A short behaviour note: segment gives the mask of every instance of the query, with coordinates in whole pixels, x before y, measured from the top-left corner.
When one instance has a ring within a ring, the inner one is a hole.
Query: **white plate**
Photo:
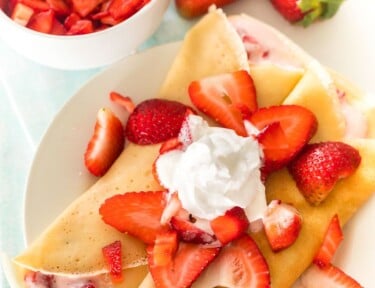
[[[36,154],[29,177],[25,205],[25,237],[28,244],[74,199],[96,180],[85,171],[82,159],[86,144],[91,134],[98,109],[104,106],[110,106],[117,111],[108,99],[108,92],[114,90],[130,95],[135,101],[154,96],[168,69],[179,46],[178,42],[154,48],[143,53],[134,55],[116,64],[95,77],[73,96],[56,117],[44,137]],[[351,22],[362,14],[362,20],[373,21],[370,17],[365,19],[361,11],[354,6],[353,1],[348,0],[334,19],[326,22],[317,24],[307,29],[290,26],[269,7],[267,1],[244,1],[228,7],[228,12],[246,12],[273,24],[321,61],[360,83],[366,89],[375,91],[374,82],[370,80],[374,72],[368,67],[375,67],[373,52],[375,47],[374,39],[363,42],[365,36],[373,35],[371,29],[375,24],[369,26]],[[375,197],[373,197],[345,228],[345,240],[336,258],[336,263],[366,287],[375,287],[372,269],[375,265],[375,250],[373,246],[375,235],[371,227],[375,227]],[[336,37],[332,42],[330,37]]]

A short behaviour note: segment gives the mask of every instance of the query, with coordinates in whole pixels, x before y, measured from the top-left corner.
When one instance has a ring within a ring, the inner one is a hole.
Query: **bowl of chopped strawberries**
[[[43,65],[59,69],[72,70],[95,68],[108,65],[130,54],[143,42],[154,33],[158,27],[169,4],[169,0],[89,0],[85,1],[77,0],[0,0],[0,37],[20,54]]]

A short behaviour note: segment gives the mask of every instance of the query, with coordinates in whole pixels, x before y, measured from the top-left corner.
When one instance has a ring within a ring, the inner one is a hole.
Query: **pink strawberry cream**
[[[199,218],[210,220],[222,215],[228,210],[236,206],[244,208],[250,222],[261,218],[266,208],[265,187],[262,182],[260,168],[262,164],[262,152],[258,142],[252,137],[246,137],[238,136],[233,130],[219,127],[211,127],[201,117],[191,114],[183,125],[179,136],[180,140],[184,145],[183,149],[176,149],[162,154],[155,163],[159,179],[162,185],[172,192],[177,192],[183,208]]]

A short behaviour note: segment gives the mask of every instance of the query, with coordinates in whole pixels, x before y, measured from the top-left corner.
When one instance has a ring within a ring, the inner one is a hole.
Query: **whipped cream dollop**
[[[160,182],[165,187],[172,193],[177,192],[183,208],[190,212],[193,216],[209,220],[224,214],[228,210],[236,206],[244,208],[250,221],[261,218],[266,207],[265,188],[261,180],[260,168],[262,164],[262,151],[257,141],[252,137],[240,137],[233,130],[219,127],[211,127],[200,116],[190,115],[184,124],[179,136],[181,141],[185,144],[185,148],[172,150],[161,155],[156,162],[156,168]]]

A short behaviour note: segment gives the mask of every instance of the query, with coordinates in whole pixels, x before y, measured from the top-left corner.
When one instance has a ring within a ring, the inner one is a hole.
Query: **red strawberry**
[[[339,180],[347,177],[355,172],[361,161],[361,157],[358,151],[349,145],[341,142],[321,142],[307,145],[300,155],[290,163],[289,170],[295,181],[297,186],[305,197],[307,201],[313,205],[317,205],[324,201]]]
[[[110,5],[109,6],[108,10],[110,14],[115,20],[124,19],[128,18],[137,12],[143,5],[143,0],[112,0]]]
[[[111,91],[109,97],[111,101],[118,104],[123,107],[130,113],[134,112],[135,106],[131,98],[127,96],[125,96],[117,92],[113,91]]]
[[[156,192],[131,192],[119,195],[116,195],[106,200],[100,207],[99,212],[104,222],[109,225],[122,232],[126,232],[133,236],[138,238],[146,244],[153,244],[158,233],[168,229],[160,223],[160,221],[166,202],[166,192],[162,191],[158,191]]]
[[[44,11],[34,14],[33,15],[30,19],[27,25],[27,27],[36,31],[44,33],[50,33],[52,29],[54,20],[55,18],[55,14],[53,10],[47,10],[49,11]]]
[[[46,1],[49,5],[51,9],[55,11],[58,15],[69,15],[70,11],[70,8],[67,3],[63,0],[46,0]]]
[[[105,259],[108,265],[112,281],[116,283],[122,282],[123,278],[122,269],[122,246],[120,241],[115,241],[102,248],[102,252]]]
[[[253,113],[249,120],[254,125],[261,131],[258,140],[263,147],[265,161],[263,169],[266,174],[281,168],[285,166],[308,142],[312,137],[316,131],[317,127],[317,120],[314,114],[305,108],[295,105],[282,105],[280,106],[273,106],[266,108],[262,108]]]
[[[255,242],[249,235],[245,234],[240,238],[223,247],[217,258],[213,261],[207,269],[201,276],[199,280],[199,287],[221,287],[266,288],[271,288],[269,268],[266,261]]]
[[[66,17],[64,21],[64,25],[68,31],[78,20],[81,20],[81,17],[76,13],[74,12],[72,13],[68,16]]]
[[[215,238],[210,234],[194,225],[194,219],[190,217],[190,218],[186,219],[180,216],[173,216],[170,221],[171,226],[177,233],[180,239],[185,242],[191,243],[202,244],[206,244],[214,242]]]
[[[180,14],[182,16],[186,18],[191,18],[199,16],[204,14],[208,12],[208,8],[214,3],[217,7],[221,7],[230,3],[234,2],[236,0],[175,0],[175,3],[177,10]]]
[[[329,266],[336,251],[343,239],[343,233],[340,224],[339,219],[336,214],[332,219],[329,225],[327,230],[322,244],[320,248],[314,258],[313,262],[317,265],[322,268]]]
[[[75,12],[78,13],[81,17],[85,17],[89,15],[91,12],[95,10],[95,8],[103,2],[103,0],[72,0],[73,11],[71,12]]]
[[[34,10],[28,6],[18,2],[19,3],[16,3],[12,12],[11,17],[12,20],[23,26],[26,26],[34,13]]]
[[[79,35],[86,34],[94,32],[94,27],[92,21],[90,20],[82,19],[84,20],[79,20],[75,22],[67,32],[66,34],[69,35]]]
[[[155,251],[154,246],[149,246],[147,249],[149,269],[153,278],[156,288],[181,288],[190,287],[191,285],[216,256],[219,252],[221,248],[209,248],[204,245],[200,245],[180,242],[176,253],[173,256],[173,260],[166,265],[159,265],[155,262],[155,258],[161,257],[159,255],[155,255]],[[168,251],[172,251],[172,249],[167,249]],[[165,254],[164,257],[168,257]]]
[[[19,0],[19,3],[21,3],[33,9],[38,12],[44,11],[48,11],[50,8],[49,4],[45,1],[41,0]]]
[[[98,112],[93,134],[88,144],[84,157],[85,164],[87,168],[93,175],[98,176],[104,175],[122,151],[124,147],[124,143],[123,126],[119,119],[114,115],[112,111],[106,108],[102,108]]]
[[[239,207],[234,207],[226,212],[223,216],[220,216],[212,220],[210,224],[213,231],[216,237],[222,245],[224,245],[244,235],[249,227],[249,222],[245,213],[243,209]]]
[[[273,251],[277,252],[288,247],[294,243],[298,237],[301,228],[302,222],[302,218],[300,214],[295,207],[277,200],[273,200],[268,206],[263,219],[264,229],[269,243]]]
[[[176,231],[170,230],[172,231],[168,231],[160,233],[156,236],[155,242],[152,249],[152,253],[154,257],[153,260],[155,265],[158,266],[165,266],[173,262],[173,258],[178,248],[178,236]]]
[[[175,101],[160,99],[150,99],[144,101],[137,105],[133,112],[130,115],[125,128],[125,134],[129,141],[142,145],[152,144],[156,144],[178,136],[182,124],[186,116],[187,111],[189,108],[183,104]]]
[[[189,95],[192,102],[197,108],[215,120],[226,128],[230,128],[236,131],[238,135],[247,136],[247,133],[243,121],[245,115],[246,117],[257,109],[256,94],[255,87],[252,79],[248,72],[242,70],[236,72],[217,75],[205,78],[191,83],[188,88]]]
[[[332,265],[326,268],[321,269],[315,265],[311,265],[301,276],[299,281],[302,285],[302,287],[317,288],[327,287],[344,288],[359,288],[363,287],[356,281],[340,269]]]
[[[272,3],[276,10],[287,20],[292,23],[296,22],[300,22],[302,25],[307,26],[319,19],[324,18],[330,18],[334,16],[338,10],[343,0],[333,1],[320,0],[316,1],[310,1],[288,0],[271,0]]]

